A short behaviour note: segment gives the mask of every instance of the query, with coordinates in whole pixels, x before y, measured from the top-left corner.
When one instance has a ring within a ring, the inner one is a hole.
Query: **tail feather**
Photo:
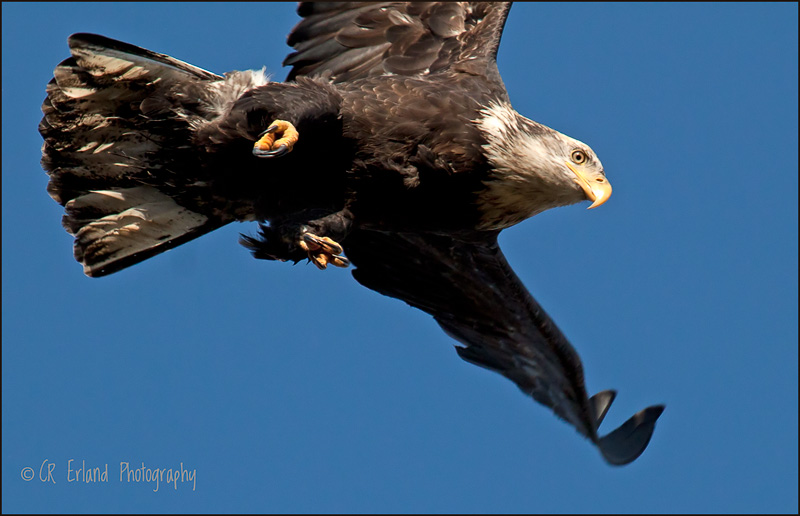
[[[655,405],[642,410],[635,414],[619,427],[596,441],[598,447],[605,460],[612,465],[624,465],[633,461],[641,455],[648,445],[654,431],[656,422],[665,409],[664,405]],[[592,398],[598,397],[594,403],[599,403],[604,409],[596,424],[600,424],[614,397],[613,391],[604,391]]]
[[[97,35],[75,33],[68,41],[72,56],[56,66],[42,108],[44,116],[38,128],[44,139],[42,165],[51,177],[47,192],[66,209],[62,225],[76,237],[74,254],[88,276],[100,276],[124,268],[235,220],[226,200],[215,199],[208,186],[214,172],[208,169],[204,154],[206,150],[193,144],[194,131],[222,114],[242,92],[266,82],[263,73],[239,72],[223,77],[167,56]]]
[[[180,81],[188,77],[204,80],[220,80],[221,76],[166,55],[158,53],[133,45],[95,34],[77,33],[69,36],[68,43],[72,54],[89,73],[95,76],[103,76],[113,79],[125,79],[124,74],[145,76],[149,75],[154,80]]]
[[[212,223],[210,228],[208,217],[179,206],[173,199],[152,187],[143,186],[133,188],[90,192],[68,202],[66,206],[67,214],[65,221],[68,230],[76,236],[75,259],[84,264],[84,272],[90,276],[101,276],[118,270],[120,260],[129,265],[186,241],[186,237],[199,236],[216,226]],[[131,257],[138,258],[131,263]]]

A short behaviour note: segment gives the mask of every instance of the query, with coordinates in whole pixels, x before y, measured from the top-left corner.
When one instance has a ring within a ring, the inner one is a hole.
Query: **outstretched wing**
[[[330,73],[334,82],[343,82],[374,75],[392,74],[401,75],[423,75],[443,70],[458,64],[482,74],[489,64],[494,64],[498,46],[511,2],[404,2],[400,3],[320,2],[301,2],[297,12],[303,18],[289,34],[287,43],[296,50],[285,59],[284,64],[293,66],[286,81],[302,76],[312,76]]]
[[[522,391],[548,407],[597,445],[607,462],[618,465],[629,463],[639,456],[647,445],[664,406],[650,407],[636,414],[619,428],[602,438],[598,436],[597,429],[615,396],[614,391],[602,391],[589,399],[586,392],[580,358],[561,331],[528,292],[506,261],[497,244],[497,232],[471,240],[459,240],[451,237],[426,234],[402,234],[357,230],[344,241],[345,252],[356,267],[352,274],[361,284],[382,294],[400,299],[432,315],[445,332],[466,346],[455,348],[463,359],[499,373],[515,382]]]

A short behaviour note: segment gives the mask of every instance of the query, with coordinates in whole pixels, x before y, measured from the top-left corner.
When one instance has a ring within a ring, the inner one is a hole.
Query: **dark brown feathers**
[[[302,2],[297,11],[304,19],[295,26],[286,42],[296,50],[285,59],[284,64],[293,66],[286,80],[304,75],[309,76],[329,74],[334,82],[342,82],[382,74],[411,75],[429,74],[459,66],[483,72],[494,61],[510,3],[472,2],[342,3]]]
[[[464,360],[497,372],[515,382],[522,391],[548,407],[597,445],[606,460],[615,465],[626,464],[636,459],[647,446],[663,406],[649,407],[631,417],[626,423],[606,436],[600,438],[596,432],[616,394],[612,391],[604,391],[589,398],[586,391],[580,358],[564,335],[522,284],[505,259],[497,244],[497,232],[457,237],[428,234],[388,233],[373,231],[355,231],[344,243],[347,255],[356,267],[352,274],[361,284],[382,294],[400,299],[430,314],[449,335],[466,346],[455,348]]]

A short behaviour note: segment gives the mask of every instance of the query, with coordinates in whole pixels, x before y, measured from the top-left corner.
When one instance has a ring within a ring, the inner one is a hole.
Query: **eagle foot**
[[[287,121],[279,120],[274,120],[266,130],[259,135],[259,139],[255,143],[252,151],[255,156],[261,158],[267,158],[280,157],[285,155],[292,151],[293,147],[299,139],[299,133],[292,123]]]
[[[321,270],[326,269],[327,265],[331,264],[338,267],[346,268],[350,263],[348,259],[341,255],[343,251],[341,245],[328,237],[320,237],[311,233],[304,233],[301,237],[298,243],[299,247],[307,252],[310,260]]]

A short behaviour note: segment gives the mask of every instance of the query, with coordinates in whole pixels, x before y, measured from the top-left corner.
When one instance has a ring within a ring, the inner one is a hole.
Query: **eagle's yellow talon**
[[[299,133],[293,125],[289,122],[281,120],[274,120],[270,125],[267,130],[262,133],[254,145],[253,150],[253,154],[258,157],[265,158],[279,157],[291,152],[299,137]]]
[[[338,256],[334,256],[333,255],[330,263],[337,267],[344,268],[348,267],[349,263],[349,260],[342,256]]]
[[[323,252],[313,254],[309,254],[309,257],[314,264],[321,270],[326,269],[328,262],[328,255]]]
[[[298,241],[298,246],[308,253],[309,258],[319,269],[324,270],[328,264],[344,268],[348,267],[350,262],[347,258],[341,255],[343,251],[341,245],[328,237],[319,237],[310,233],[304,233]]]

